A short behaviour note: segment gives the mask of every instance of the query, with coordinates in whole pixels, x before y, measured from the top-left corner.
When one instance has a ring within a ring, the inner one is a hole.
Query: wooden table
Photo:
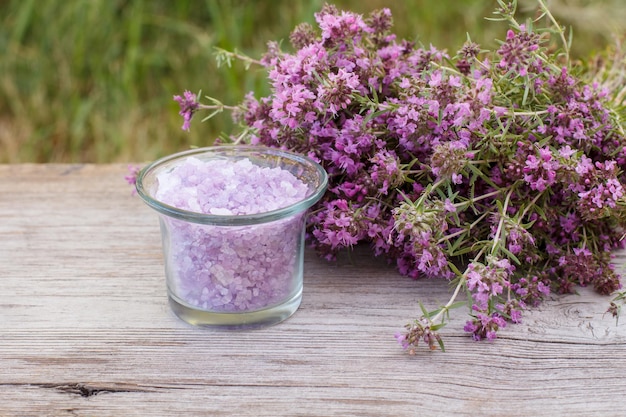
[[[167,304],[157,216],[124,184],[125,165],[0,165],[0,416],[442,416],[623,416],[626,387],[626,317],[619,323],[604,313],[610,300],[583,288],[578,295],[556,297],[525,315],[524,324],[507,326],[495,342],[473,342],[462,330],[467,311],[454,310],[452,324],[443,330],[447,353],[420,350],[413,358],[401,350],[392,335],[418,313],[417,297],[432,307],[446,301],[451,291],[445,281],[407,279],[363,248],[330,264],[310,253],[306,255],[304,300],[298,312],[288,320],[272,328],[243,332],[224,332],[195,328],[174,317]]]

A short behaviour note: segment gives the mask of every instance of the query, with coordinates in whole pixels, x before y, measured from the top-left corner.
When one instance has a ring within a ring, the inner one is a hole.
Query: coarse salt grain
[[[205,161],[193,157],[189,157],[170,171],[158,175],[158,188],[155,197],[162,202],[177,208],[206,214],[227,215],[242,215],[262,213],[282,208],[301,201],[308,194],[308,187],[288,171],[280,168],[261,167],[254,164],[247,158],[234,161],[227,159],[213,159]]]
[[[183,301],[192,306],[210,311],[225,312],[255,311],[279,303],[296,291],[298,270],[297,255],[300,250],[304,213],[299,213],[290,217],[271,222],[242,226],[225,226],[197,224],[162,216],[169,232],[169,253],[166,260],[168,283],[172,292]],[[158,175],[158,188],[155,197],[162,202],[180,209],[206,214],[235,216],[264,213],[286,207],[304,199],[309,192],[306,184],[284,169],[257,166],[249,160],[212,159],[205,161],[190,156],[171,170]]]

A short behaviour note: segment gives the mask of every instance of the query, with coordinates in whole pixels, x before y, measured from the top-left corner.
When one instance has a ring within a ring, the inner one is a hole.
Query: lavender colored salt
[[[181,302],[193,308],[222,313],[248,312],[268,308],[281,302],[301,290],[301,267],[297,254],[301,249],[304,211],[292,216],[265,223],[243,225],[201,224],[180,220],[174,217],[160,216],[164,236],[166,272],[170,294]],[[213,159],[203,160],[188,156],[171,170],[160,172],[157,176],[158,187],[153,197],[165,204],[187,211],[217,216],[243,216],[270,212],[301,202],[309,193],[308,186],[288,171],[279,167],[264,167],[256,165],[248,159]]]

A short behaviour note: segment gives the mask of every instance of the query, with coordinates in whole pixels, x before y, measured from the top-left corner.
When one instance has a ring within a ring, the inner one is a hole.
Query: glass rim
[[[135,185],[138,194],[147,205],[160,213],[169,217],[190,222],[209,225],[247,225],[263,223],[279,220],[307,210],[318,201],[326,190],[328,183],[328,175],[321,165],[309,157],[290,151],[263,146],[249,145],[219,145],[192,149],[172,154],[156,160],[139,171]],[[287,159],[312,168],[317,174],[319,181],[314,190],[305,198],[297,202],[281,208],[265,212],[245,215],[224,215],[206,214],[177,208],[162,202],[151,195],[144,185],[146,177],[165,164],[180,159],[191,156],[212,153],[216,154],[244,156],[248,153],[266,154]]]

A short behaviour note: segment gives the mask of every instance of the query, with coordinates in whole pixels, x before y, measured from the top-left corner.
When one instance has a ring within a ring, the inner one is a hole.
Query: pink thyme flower
[[[129,165],[128,168],[128,173],[124,178],[127,182],[129,184],[134,186],[136,183],[137,177],[141,169],[141,167],[133,165]]]
[[[131,193],[133,195],[135,195],[137,191],[135,187],[138,175],[141,170],[141,167],[133,165],[129,165],[127,169],[128,169],[128,174],[124,176],[125,181],[130,185],[133,186]]]
[[[397,40],[391,32],[391,16],[388,9],[365,18],[327,4],[316,16],[317,28],[302,24],[292,34],[295,53],[282,53],[274,41],[263,63],[269,73],[270,95],[257,99],[249,94],[239,108],[236,121],[250,134],[248,142],[298,151],[318,161],[329,174],[328,193],[312,211],[308,237],[321,256],[332,260],[339,251],[360,243],[371,245],[374,254],[388,257],[400,273],[410,277],[457,278],[464,286],[457,294],[467,293],[473,309],[466,329],[476,338],[493,339],[507,321],[519,322],[526,306],[535,306],[553,291],[570,292],[575,285],[591,285],[604,295],[620,288],[619,276],[611,268],[606,254],[626,244],[621,238],[626,226],[626,138],[607,90],[563,65],[563,55],[541,46],[550,32],[513,23],[499,48],[487,52],[469,41],[453,58],[434,47],[423,48],[408,40]],[[399,340],[412,353],[419,339],[429,346],[437,339],[430,322],[417,320]],[[515,22],[513,2],[497,9],[503,20]],[[191,96],[189,105],[180,109],[187,124],[196,108]],[[455,270],[461,265],[475,265],[461,273]]]
[[[199,104],[196,95],[195,95],[189,91],[185,91],[182,97],[176,94],[173,99],[180,104],[180,110],[179,114],[183,116],[184,122],[181,129],[189,131],[190,127],[190,122],[195,112],[199,107]]]

